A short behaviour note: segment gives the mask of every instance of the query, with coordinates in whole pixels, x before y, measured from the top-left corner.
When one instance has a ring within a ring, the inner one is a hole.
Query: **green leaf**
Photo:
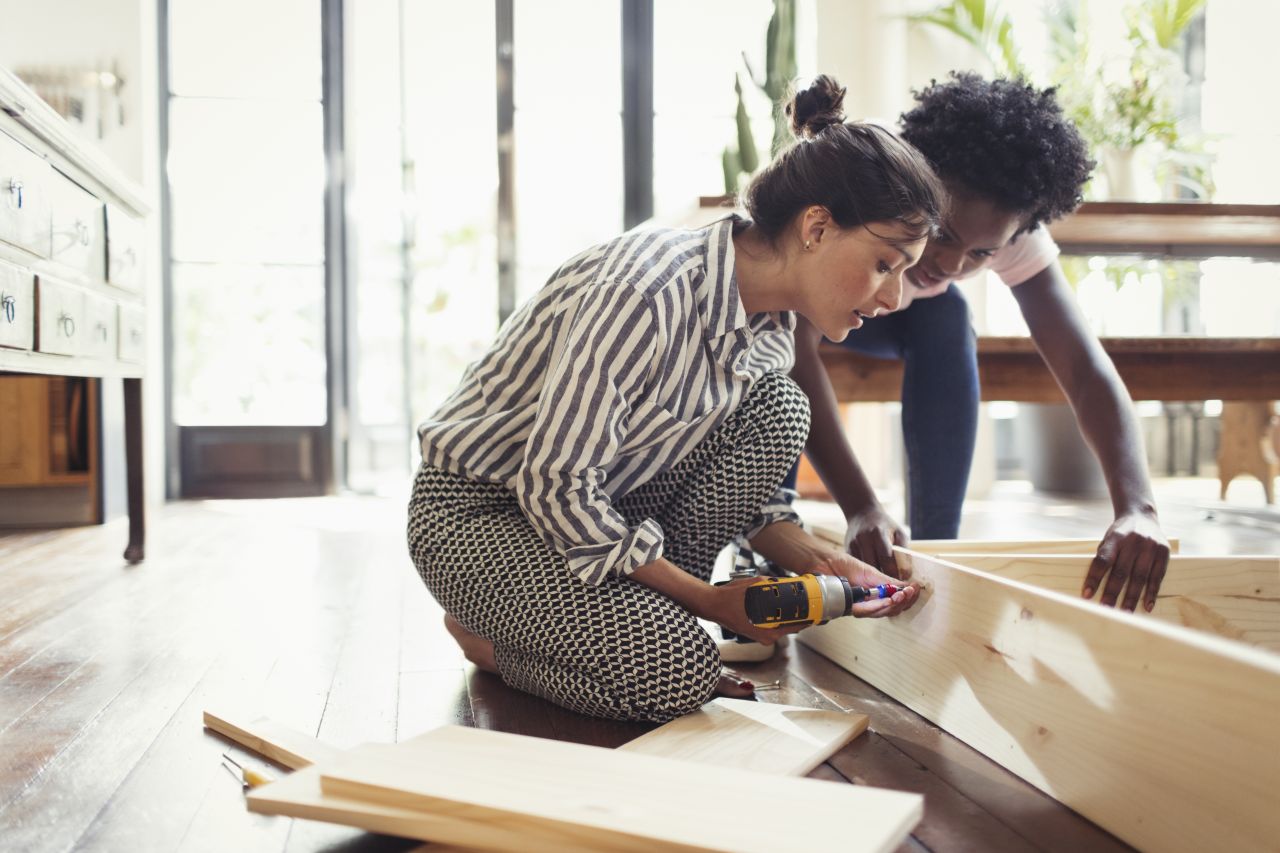
[[[741,170],[753,174],[759,166],[758,152],[752,131],[750,119],[744,102],[742,85],[739,76],[735,74],[735,91],[737,95],[736,122],[738,149],[738,154]]]
[[[722,151],[722,165],[725,195],[735,195],[738,191],[741,170],[741,164],[737,152],[728,146]]]

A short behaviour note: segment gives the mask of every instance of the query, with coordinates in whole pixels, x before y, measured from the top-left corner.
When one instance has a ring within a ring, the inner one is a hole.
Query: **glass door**
[[[167,160],[171,317],[171,415],[170,494],[177,496],[266,496],[322,493],[332,488],[326,325],[325,214],[326,162],[323,72],[322,3],[317,0],[219,0],[167,0]]]

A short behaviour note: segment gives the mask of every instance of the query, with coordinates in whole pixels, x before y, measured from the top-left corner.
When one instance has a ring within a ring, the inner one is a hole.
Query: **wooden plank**
[[[657,757],[679,757],[702,764],[757,770],[776,775],[798,775],[811,769],[866,728],[866,715],[718,698],[703,711],[673,721],[623,746],[619,750]],[[421,811],[326,794],[320,790],[318,768],[310,768],[251,792],[248,799],[251,811],[318,820],[414,838],[430,839],[443,837],[441,827],[451,836],[470,831],[469,823],[431,814],[424,829]],[[354,751],[377,756],[409,755],[422,765],[432,761],[432,731],[391,748],[386,745],[364,745]],[[522,833],[494,829],[494,835],[473,839],[474,844],[524,850],[529,841]],[[279,727],[257,727],[265,738],[281,733],[295,739],[300,736]],[[556,839],[541,849],[555,849],[562,843]],[[239,741],[250,747],[259,735]],[[784,746],[796,750],[800,755],[787,755]],[[246,727],[223,723],[239,732]]]
[[[679,759],[780,775],[804,776],[865,730],[868,724],[868,716],[719,697],[698,711],[672,721],[619,747],[620,751]]]
[[[291,769],[300,769],[337,756],[342,750],[324,743],[315,738],[264,717],[258,717],[243,723],[232,722],[237,717],[222,711],[215,713],[205,710],[203,714],[203,723],[205,727],[264,757]]]
[[[1268,710],[1280,704],[1280,658],[1275,655],[901,549],[895,550],[927,587],[916,607],[891,620],[843,619],[800,633],[800,639],[1067,805],[1139,848],[1169,850],[1270,849],[1280,834],[1280,812],[1274,808],[1274,791],[1280,790],[1280,735]]]
[[[520,833],[524,850],[537,842],[556,844],[561,849],[611,849],[644,851],[656,849],[766,851],[797,849],[891,850],[903,840],[922,814],[921,796],[857,786],[830,785],[816,780],[789,778],[490,731],[445,726],[429,734],[431,744],[418,740],[419,749],[380,755],[348,754],[321,768],[321,792],[463,819],[490,832],[495,828]],[[801,803],[815,815],[840,815],[840,820],[760,820],[751,816],[762,790],[780,802]],[[417,836],[459,844],[474,844],[473,830],[431,826]]]
[[[553,844],[545,844],[520,832],[409,808],[400,808],[322,792],[319,766],[311,766],[294,772],[282,779],[250,791],[246,798],[249,811],[260,814],[285,816],[340,825],[407,838],[434,841],[447,837],[466,836],[474,841],[473,846],[458,849],[542,850],[551,853],[558,848]],[[397,745],[375,744],[356,747],[349,752],[354,755],[384,756],[397,749]],[[433,843],[430,850],[454,848]]]
[[[618,747],[622,751],[656,757],[677,758],[703,764],[784,775],[803,776],[866,729],[869,717],[862,714],[724,698],[714,699],[701,710],[669,722]],[[204,725],[249,750],[289,768],[298,769],[339,757],[344,751],[264,717],[244,721],[244,717],[204,711]]]
[[[1211,338],[1165,337],[1161,338],[1101,338],[1102,343],[1134,400],[1280,400],[1280,338]],[[1064,395],[1028,337],[982,337],[977,340],[981,396],[983,401],[1065,402]],[[858,353],[827,342],[819,350],[839,402],[898,401],[901,397],[903,363],[899,360],[877,358]]]
[[[1172,556],[1151,616],[1173,624],[1186,626],[1275,651],[1280,651],[1280,556],[1230,556],[1226,557]],[[1089,556],[939,553],[938,558],[1068,595],[1078,594],[1091,561]]]
[[[833,707],[869,712],[873,718],[872,730],[832,757],[828,763],[855,782],[924,794],[926,814],[912,834],[929,849],[937,851],[1031,848],[1048,853],[1113,853],[1132,850],[1129,846],[879,690],[802,644],[796,644],[792,651],[788,677],[810,685]],[[877,741],[892,746],[892,751],[878,747]],[[1010,833],[1021,839],[1020,845],[1010,839]]]
[[[1101,541],[1097,538],[1061,538],[1057,539],[1011,540],[946,539],[928,540],[913,540],[909,547],[914,552],[936,555],[951,554],[972,554],[995,555],[1004,554],[1037,555],[1043,554],[1058,555],[1094,554]],[[816,536],[838,545],[843,545],[844,529],[827,524],[815,523],[808,526]],[[1169,541],[1171,552],[1177,554],[1180,548],[1180,540],[1173,536]]]

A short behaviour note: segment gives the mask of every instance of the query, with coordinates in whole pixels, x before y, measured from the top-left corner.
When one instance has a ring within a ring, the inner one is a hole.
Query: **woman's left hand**
[[[904,586],[902,581],[881,572],[870,565],[846,553],[833,551],[827,558],[809,570],[816,574],[842,575],[854,586],[872,587],[884,584],[893,584],[902,588],[890,598],[865,601],[854,605],[852,615],[856,617],[875,618],[893,616],[911,607],[919,598],[919,588],[914,582]]]

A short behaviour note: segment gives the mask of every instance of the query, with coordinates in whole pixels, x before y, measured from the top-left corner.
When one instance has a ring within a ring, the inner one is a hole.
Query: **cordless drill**
[[[806,574],[793,577],[765,577],[751,583],[745,591],[745,607],[748,618],[757,627],[770,629],[799,624],[810,625],[824,624],[832,619],[850,614],[854,604],[864,601],[887,598],[902,589],[896,585],[886,584],[870,587],[854,586],[843,576]],[[726,639],[735,639],[740,642],[751,642],[748,638],[737,636],[727,629],[722,629]]]

